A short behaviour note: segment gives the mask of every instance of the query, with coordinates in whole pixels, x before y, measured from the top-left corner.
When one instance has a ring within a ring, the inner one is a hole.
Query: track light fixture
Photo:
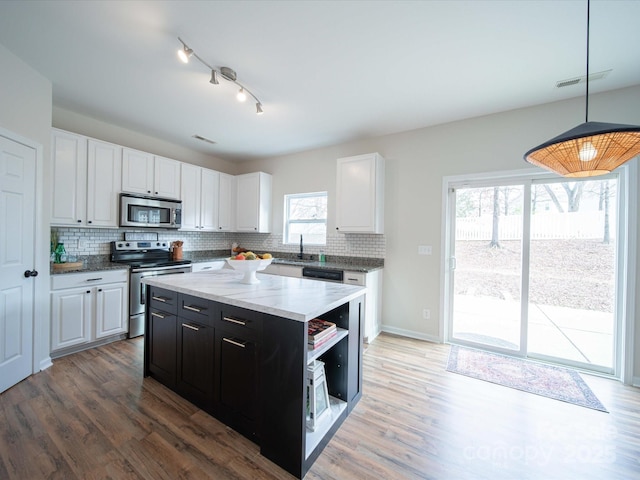
[[[178,38],[184,48],[178,49],[178,56],[184,63],[188,63],[190,57],[194,57],[211,71],[211,78],[209,82],[214,85],[219,85],[218,75],[240,87],[237,96],[238,101],[245,102],[248,94],[256,101],[256,114],[260,115],[264,113],[260,100],[249,90],[243,85],[238,82],[236,72],[232,69],[228,67],[221,67],[218,71],[200,57],[190,48],[186,44],[179,36]]]
[[[567,177],[588,177],[606,174],[640,154],[640,126],[597,122],[588,121],[589,79],[589,42],[590,0],[587,0],[587,24],[585,122],[570,130],[526,152],[524,158],[527,162]]]

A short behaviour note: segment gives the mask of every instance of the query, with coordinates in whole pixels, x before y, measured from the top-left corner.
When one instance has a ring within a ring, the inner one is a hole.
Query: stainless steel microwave
[[[182,207],[182,202],[178,200],[128,194],[120,194],[120,227],[156,228],[177,229],[181,227]]]

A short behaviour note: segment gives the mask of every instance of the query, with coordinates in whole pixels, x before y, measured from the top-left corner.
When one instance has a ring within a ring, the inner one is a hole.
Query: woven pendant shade
[[[567,177],[587,177],[607,174],[627,161],[640,154],[640,126],[594,122],[586,122],[530,150],[524,155],[524,159],[530,163]]]
[[[587,0],[586,88],[585,103],[585,123],[578,126],[526,152],[524,158],[527,162],[567,177],[588,177],[606,174],[640,154],[640,126],[595,122],[588,121],[589,105],[589,42],[590,20],[590,0]]]

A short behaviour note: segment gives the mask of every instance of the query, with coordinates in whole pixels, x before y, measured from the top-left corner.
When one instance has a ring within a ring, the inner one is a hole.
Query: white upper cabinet
[[[122,157],[122,150],[120,146],[92,139],[56,129],[52,129],[53,187],[51,221],[52,225],[111,227],[118,227],[118,203],[117,198],[120,188]]]
[[[119,223],[118,214],[118,198],[120,189],[122,158],[122,148],[116,145],[90,139],[88,143],[87,196],[87,226],[117,227]]]
[[[154,156],[154,195],[166,198],[180,199],[181,182],[180,178],[181,172],[181,162],[171,159],[158,156]]]
[[[53,196],[52,200],[51,223],[59,225],[79,225],[84,223],[86,218],[86,193],[87,171],[87,138],[82,136],[54,129],[51,136]]]
[[[262,172],[253,173],[236,176],[236,232],[245,232],[270,233],[270,219],[272,187],[272,175]]]
[[[176,199],[180,199],[180,188],[181,182],[180,178],[181,162],[174,160],[127,148],[123,148],[122,180],[122,191],[133,193]]]
[[[235,197],[236,191],[236,180],[234,176],[220,172],[219,185],[218,220],[218,231],[230,232],[234,231],[235,223],[235,207],[236,201]]]
[[[369,233],[380,234],[384,233],[384,158],[376,153],[355,156],[337,159],[337,179],[336,228],[339,232],[348,233]]]
[[[182,213],[182,225],[181,230],[204,231],[218,231],[218,208],[219,172],[189,164],[182,163],[181,169]]]
[[[220,176],[219,172],[210,169],[202,168],[201,172],[200,211],[201,231],[218,231],[218,210],[219,180]]]

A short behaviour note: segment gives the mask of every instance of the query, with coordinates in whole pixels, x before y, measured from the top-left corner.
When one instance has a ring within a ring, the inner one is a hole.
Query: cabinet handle
[[[79,219],[78,221],[77,219],[77,223],[81,223],[83,221]]]
[[[164,315],[154,312],[152,312],[151,315],[158,318],[164,319],[165,317]]]
[[[244,326],[246,325],[246,322],[228,317],[223,317],[223,320],[226,321]]]
[[[152,296],[152,299],[158,301],[165,303],[169,299],[166,297],[162,297]]]
[[[89,294],[92,292],[89,290],[85,292],[87,293],[85,294]]]
[[[199,313],[200,313],[204,310],[206,310],[206,308],[202,309],[195,307],[187,305],[183,305],[184,310],[185,309]]]
[[[244,348],[246,347],[246,342],[240,343],[231,339],[224,337],[223,336],[223,341],[234,345],[239,347]]]
[[[93,222],[90,220],[86,223],[90,224]]]
[[[102,277],[97,277],[99,278],[94,278],[86,279],[86,282],[91,282],[98,281],[102,280]]]
[[[182,327],[185,327],[195,331],[199,331],[199,328],[189,324],[182,323]]]

